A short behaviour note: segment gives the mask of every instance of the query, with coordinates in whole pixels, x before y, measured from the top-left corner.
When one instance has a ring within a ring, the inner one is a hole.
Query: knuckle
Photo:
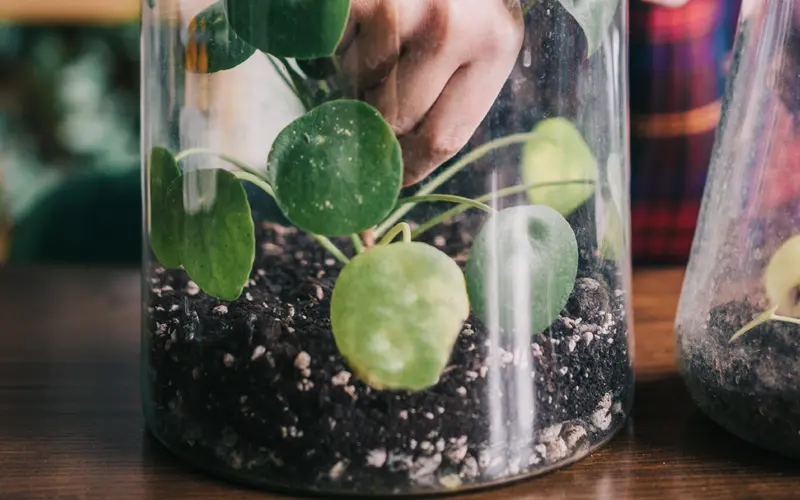
[[[438,163],[444,162],[454,156],[459,152],[466,142],[458,134],[446,133],[427,133],[424,138],[423,144],[425,156],[433,162]]]

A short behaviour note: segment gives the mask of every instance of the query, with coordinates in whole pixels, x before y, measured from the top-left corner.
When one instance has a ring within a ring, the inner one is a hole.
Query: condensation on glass
[[[800,456],[800,390],[796,381],[800,375],[800,329],[797,325],[800,276],[800,107],[800,4],[794,1],[774,2],[756,0],[743,3],[723,108],[699,222],[683,288],[676,325],[676,337],[680,371],[697,405],[723,428],[757,445],[792,456]]]
[[[147,428],[173,453],[213,474],[260,487],[300,492],[390,495],[464,490],[542,473],[579,460],[608,441],[623,425],[632,405],[632,322],[630,317],[626,1],[594,0],[597,23],[582,15],[583,4],[562,0],[525,1],[479,0],[428,2],[293,2],[144,0],[142,13],[143,79],[143,183],[146,215],[143,272],[142,389]]]

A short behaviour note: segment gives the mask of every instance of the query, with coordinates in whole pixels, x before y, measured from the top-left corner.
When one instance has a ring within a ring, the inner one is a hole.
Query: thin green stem
[[[319,235],[314,234],[310,234],[322,247],[330,253],[341,263],[345,265],[349,263],[350,261],[342,252],[339,248],[334,245],[327,237]]]
[[[272,187],[263,179],[248,172],[239,171],[233,173],[237,178],[241,180],[250,182],[257,186],[272,197],[274,198],[274,191]]]
[[[307,110],[311,110],[314,106],[314,99],[305,82],[303,76],[299,75],[290,64],[287,59],[283,57],[279,57],[278,59],[285,68],[294,85],[297,90],[298,96]]]
[[[729,340],[729,343],[733,342],[740,337],[751,330],[775,318],[775,312],[778,307],[777,305],[760,314],[750,322],[737,331]]]
[[[543,183],[532,183],[505,188],[479,196],[472,201],[482,203],[502,198],[525,192],[536,188],[560,186],[574,184],[594,184],[596,181],[589,179],[581,180],[558,181]],[[473,205],[461,204],[448,210],[427,221],[421,225],[411,234],[414,239],[439,224],[468,210]]]
[[[254,168],[248,165],[244,162],[232,156],[209,149],[201,148],[192,148],[181,152],[175,156],[175,161],[180,161],[190,156],[203,154],[215,156],[227,162],[245,172],[249,173],[266,181],[269,181],[265,173]]]
[[[284,82],[302,102],[303,100],[298,90],[293,83],[286,75],[279,64],[275,60],[274,56],[265,53],[267,58],[280,77]]]
[[[364,245],[359,235],[357,234],[351,234],[350,237],[353,244],[354,249],[357,254],[364,253],[365,249]]]
[[[456,203],[465,206],[479,209],[491,214],[496,212],[496,210],[479,201],[455,195],[435,194],[429,194],[431,195],[413,196],[398,200],[398,205],[410,203],[431,202],[436,202],[438,201]]]
[[[524,143],[536,139],[542,139],[541,134],[533,132],[509,135],[484,144],[466,154],[459,160],[435,177],[417,192],[417,196],[430,194],[467,166],[476,161],[482,158],[494,150],[512,145]],[[406,204],[396,210],[376,228],[376,235],[379,236],[383,234],[412,209],[416,205],[412,203]]]
[[[403,238],[403,243],[408,243],[412,241],[411,233],[411,229],[409,224],[405,222],[400,222],[390,230],[378,244],[380,246],[386,245],[390,243],[396,236],[402,232]]]
[[[781,315],[774,314],[772,318],[774,320],[783,322],[787,323],[796,324],[800,325],[800,319]]]

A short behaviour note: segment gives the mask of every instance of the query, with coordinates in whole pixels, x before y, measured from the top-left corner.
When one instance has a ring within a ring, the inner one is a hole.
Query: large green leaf
[[[185,213],[183,220],[183,238],[182,261],[185,270],[204,292],[223,300],[234,300],[238,298],[251,273],[255,254],[255,244],[254,225],[246,193],[241,183],[232,173],[221,169],[195,172],[200,175],[216,176],[216,193],[212,202],[193,213]]]
[[[150,239],[151,247],[156,257],[164,266],[175,268],[181,266],[182,230],[182,224],[183,210],[180,185],[181,172],[175,159],[171,152],[161,147],[153,147],[148,158],[150,181]]]
[[[188,71],[199,73],[213,73],[233,68],[244,62],[255,52],[255,48],[244,42],[229,26],[224,7],[224,0],[219,0],[198,14],[189,24],[189,37],[186,47],[186,67]]]
[[[321,58],[333,55],[343,35],[350,14],[350,0],[225,0],[230,25],[246,42],[262,51],[276,56],[303,59]]]
[[[562,311],[573,289],[578,267],[578,249],[575,235],[569,223],[557,212],[549,207],[540,205],[511,207],[496,214],[485,223],[472,245],[466,270],[468,290],[473,312],[488,325],[499,324],[507,334],[519,335],[523,333],[537,334],[549,326]]]
[[[587,51],[589,57],[598,49],[607,33],[609,27],[613,21],[615,15],[620,1],[618,0],[558,0],[562,5],[575,19],[581,27],[587,39]]]
[[[290,221],[307,232],[332,236],[340,236],[362,231],[374,226],[386,217],[395,205],[402,185],[402,154],[395,134],[377,110],[364,102],[351,100],[337,100],[320,105],[282,130],[274,142],[268,159],[268,172],[278,205]]]
[[[575,126],[567,118],[555,117],[541,121],[533,130],[539,137],[524,144],[522,159],[522,179],[525,184],[547,184],[531,188],[527,194],[531,203],[550,206],[566,217],[588,200],[595,193],[597,174],[597,162],[592,152]]]
[[[357,376],[377,389],[396,389],[421,390],[436,383],[448,361],[454,344],[469,313],[469,304],[463,272],[451,258],[436,248],[420,242],[410,242],[374,247],[355,257],[343,270],[337,280],[331,302],[332,331],[338,348]]]

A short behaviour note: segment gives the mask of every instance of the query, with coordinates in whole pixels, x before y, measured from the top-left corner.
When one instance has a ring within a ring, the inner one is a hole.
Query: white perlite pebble
[[[470,370],[471,371],[466,371],[465,374],[467,378],[467,380],[472,381],[476,380],[478,377],[478,373]]]
[[[433,448],[433,444],[428,441],[422,441],[419,446],[422,451],[431,451]]]
[[[539,440],[542,443],[548,443],[554,441],[558,437],[561,432],[562,428],[562,423],[558,423],[543,429],[540,433]]]
[[[566,426],[565,425],[563,438],[567,447],[570,449],[574,448],[577,443],[584,437],[587,435],[585,428],[579,425],[570,424]]]
[[[446,454],[447,458],[451,460],[452,462],[457,463],[461,462],[466,456],[468,449],[466,444],[462,444],[450,449]]]
[[[338,373],[332,377],[331,381],[334,386],[343,386],[348,384],[352,375],[350,372],[342,370]]]
[[[224,315],[228,313],[228,310],[227,306],[223,305],[219,305],[213,309],[213,313],[217,315]]]
[[[253,361],[261,357],[265,354],[266,350],[267,349],[263,346],[256,346],[251,356],[251,361]]]
[[[458,394],[463,397],[465,397],[467,394],[467,389],[462,386],[463,387],[458,387],[456,390],[457,394]]]
[[[454,474],[448,474],[450,475],[443,476],[439,478],[439,483],[444,487],[448,489],[455,489],[461,486],[462,482],[458,475]]]
[[[180,308],[181,307],[177,304],[173,304],[170,308],[170,311],[173,312],[178,311]]]
[[[385,449],[374,449],[369,452],[366,460],[367,466],[377,468],[383,467],[386,462],[387,458],[387,453]]]
[[[481,378],[485,378],[488,372],[488,367],[486,366],[481,366],[480,370],[480,376]]]
[[[612,403],[612,397],[611,393],[606,393],[598,404],[597,409],[590,417],[591,424],[601,430],[607,430],[612,421],[612,416],[610,410]]]
[[[187,285],[186,286],[186,291],[188,295],[193,296],[197,295],[200,291],[200,289],[198,285],[193,281],[188,281]]]
[[[550,462],[556,462],[566,457],[568,452],[568,449],[563,439],[559,438],[546,445],[547,452],[546,453],[547,457]]]
[[[430,457],[423,456],[419,458],[414,462],[410,471],[409,472],[409,477],[413,480],[417,480],[434,473],[438,468],[442,461],[442,455],[438,453]]]
[[[407,420],[408,418],[408,411],[404,410],[402,410],[398,413],[398,417],[403,420]]]
[[[440,235],[438,235],[434,238],[433,242],[435,246],[440,248],[445,246],[446,245],[446,241],[444,237]]]
[[[339,479],[345,471],[348,465],[343,461],[339,461],[330,469],[329,474],[330,479]]]
[[[569,352],[573,352],[577,344],[574,338],[570,338],[568,342],[568,348]]]
[[[587,331],[585,333],[584,331],[583,337],[585,341],[587,344],[591,343],[594,338],[594,336],[591,332]]]
[[[235,357],[231,354],[230,353],[226,353],[223,358],[223,364],[228,368],[232,367],[235,361]]]
[[[436,443],[435,447],[438,452],[443,452],[446,444],[444,440],[440,438]]]
[[[562,376],[567,374],[568,370],[568,366],[567,368],[566,366],[559,369],[559,372]]]
[[[433,420],[434,418],[434,414],[430,412],[426,412],[424,415],[426,419]]]
[[[463,461],[463,465],[459,474],[463,477],[470,478],[474,478],[478,476],[479,472],[479,468],[477,460],[471,456],[467,456]]]
[[[311,356],[305,351],[301,351],[297,356],[294,361],[294,365],[297,369],[302,371],[308,369],[310,365],[311,360]]]
[[[534,446],[534,450],[543,458],[546,459],[547,455],[547,450],[546,445],[542,444],[537,444],[539,445]]]

